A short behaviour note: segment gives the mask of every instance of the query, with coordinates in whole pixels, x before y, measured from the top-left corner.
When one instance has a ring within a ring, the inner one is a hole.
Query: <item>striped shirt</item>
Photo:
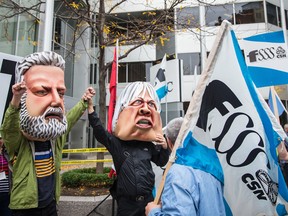
[[[3,154],[0,154],[0,173],[5,172],[6,179],[5,177],[5,179],[1,179],[0,182],[0,193],[4,193],[5,191],[5,193],[9,192],[9,184],[8,171],[9,173],[8,163],[6,159]]]
[[[54,163],[53,154],[50,141],[41,142],[39,141],[35,141],[35,165],[38,184],[38,207],[40,208],[45,207],[54,199],[55,183],[55,168]]]

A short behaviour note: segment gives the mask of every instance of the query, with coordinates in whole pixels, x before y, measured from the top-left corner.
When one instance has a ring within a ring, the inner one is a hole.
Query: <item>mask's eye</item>
[[[63,91],[58,91],[59,96],[60,98],[64,98],[65,92]]]
[[[48,91],[44,90],[38,90],[40,91],[36,91],[35,94],[36,95],[42,97],[40,96],[44,96],[48,94]]]
[[[138,99],[134,101],[129,105],[134,106],[139,106],[143,104],[145,102],[143,101],[144,100]]]
[[[154,101],[148,101],[147,103],[149,107],[156,110],[157,108],[157,107]]]

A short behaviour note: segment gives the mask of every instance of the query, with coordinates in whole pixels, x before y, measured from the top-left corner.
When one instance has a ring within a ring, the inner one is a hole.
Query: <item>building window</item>
[[[179,55],[178,53],[178,58],[183,60],[183,74],[186,75],[193,75],[196,69],[197,74],[200,74],[201,72],[201,58],[200,53],[180,53]]]
[[[94,48],[92,47],[97,47],[98,42],[97,37],[96,28],[96,24],[94,26],[94,28],[91,28],[91,38],[90,36],[91,40],[91,47]],[[94,14],[93,13],[92,18],[94,22],[95,23],[96,23],[96,18],[96,14]]]
[[[56,18],[55,23],[54,41],[54,49],[56,50],[60,49],[61,39],[62,35],[61,37],[61,20],[58,18]]]
[[[285,12],[285,19],[286,25],[286,29],[288,29],[288,11],[286,9]]]
[[[152,64],[153,63],[145,62],[130,62],[128,63],[119,63],[118,72],[118,81],[119,83],[123,83],[139,81],[148,81],[147,78],[147,73],[149,73],[149,70]]]
[[[89,84],[97,84],[97,64],[90,64],[90,69],[89,80]]]
[[[177,18],[176,23],[177,29],[195,28],[196,28],[200,27],[199,14],[199,7],[184,7],[186,8],[178,9],[177,10]]]
[[[263,2],[252,2],[248,3],[236,3],[235,6],[235,20],[233,20],[233,23],[236,24],[240,24],[257,23],[264,22],[264,13]]]
[[[266,5],[267,9],[267,13],[268,23],[278,26],[278,20],[276,6],[272,4],[267,2]]]
[[[226,4],[224,5],[207,6],[206,9],[205,15],[206,19],[206,25],[209,26],[219,26],[224,19],[230,21],[228,22],[232,22],[233,12],[233,5],[231,4]]]

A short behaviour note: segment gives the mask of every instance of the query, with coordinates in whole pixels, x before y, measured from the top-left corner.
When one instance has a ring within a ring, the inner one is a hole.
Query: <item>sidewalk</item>
[[[102,216],[112,215],[112,211],[113,207],[112,202],[112,197],[109,195],[105,195],[101,196],[61,196],[60,201],[58,207],[58,215],[61,216],[68,216],[66,215],[73,216],[97,216],[104,215]],[[62,173],[68,170],[81,168],[88,167],[95,167],[95,163],[87,163],[89,164],[69,165],[62,166]],[[87,159],[97,159],[95,154],[87,154]],[[105,153],[104,158],[109,160],[112,156],[108,153]],[[113,163],[109,163],[105,162],[103,167],[111,167]],[[116,215],[116,207],[115,205],[114,210],[115,211],[114,215]],[[95,211],[92,210],[98,205],[99,205]],[[67,158],[63,160],[68,160]],[[116,205],[116,201],[115,204]]]
[[[108,215],[112,215],[112,210],[113,208],[112,201],[112,197],[109,195],[106,195],[102,196],[89,197],[73,196],[61,196],[60,198],[60,202],[58,208],[58,215],[61,216],[68,216],[66,215],[73,216],[95,216],[102,215],[106,216]],[[116,215],[116,202],[115,203],[114,212],[115,212],[113,215]],[[93,209],[98,205],[99,205],[95,210]]]

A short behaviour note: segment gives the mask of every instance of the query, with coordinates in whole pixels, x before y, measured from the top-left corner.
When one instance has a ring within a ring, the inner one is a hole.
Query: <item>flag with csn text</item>
[[[156,75],[154,83],[154,87],[160,100],[165,97],[168,91],[167,90],[167,86],[165,74],[166,66],[166,53],[161,62],[160,67],[157,72]]]
[[[245,38],[241,42],[241,47],[244,51],[245,55],[246,63],[251,74],[252,79],[257,87],[272,86],[286,84],[288,84],[288,59],[287,46],[284,39],[283,31],[278,31],[276,32],[271,32],[257,35]]]
[[[111,73],[110,80],[109,88],[110,94],[110,98],[108,110],[108,119],[107,128],[108,132],[112,133],[112,121],[116,103],[117,87],[117,76],[118,66],[117,49],[117,45],[114,50],[114,56],[113,60]]]
[[[181,147],[176,150],[176,163],[190,166],[210,173],[223,183],[226,212],[228,216],[283,215],[288,214],[288,192],[277,160],[276,149],[280,142],[285,136],[284,132],[255,86],[250,76],[237,40],[229,22],[223,21],[213,47],[209,55],[206,68],[201,75],[191,100],[186,116],[187,127],[181,139]]]

